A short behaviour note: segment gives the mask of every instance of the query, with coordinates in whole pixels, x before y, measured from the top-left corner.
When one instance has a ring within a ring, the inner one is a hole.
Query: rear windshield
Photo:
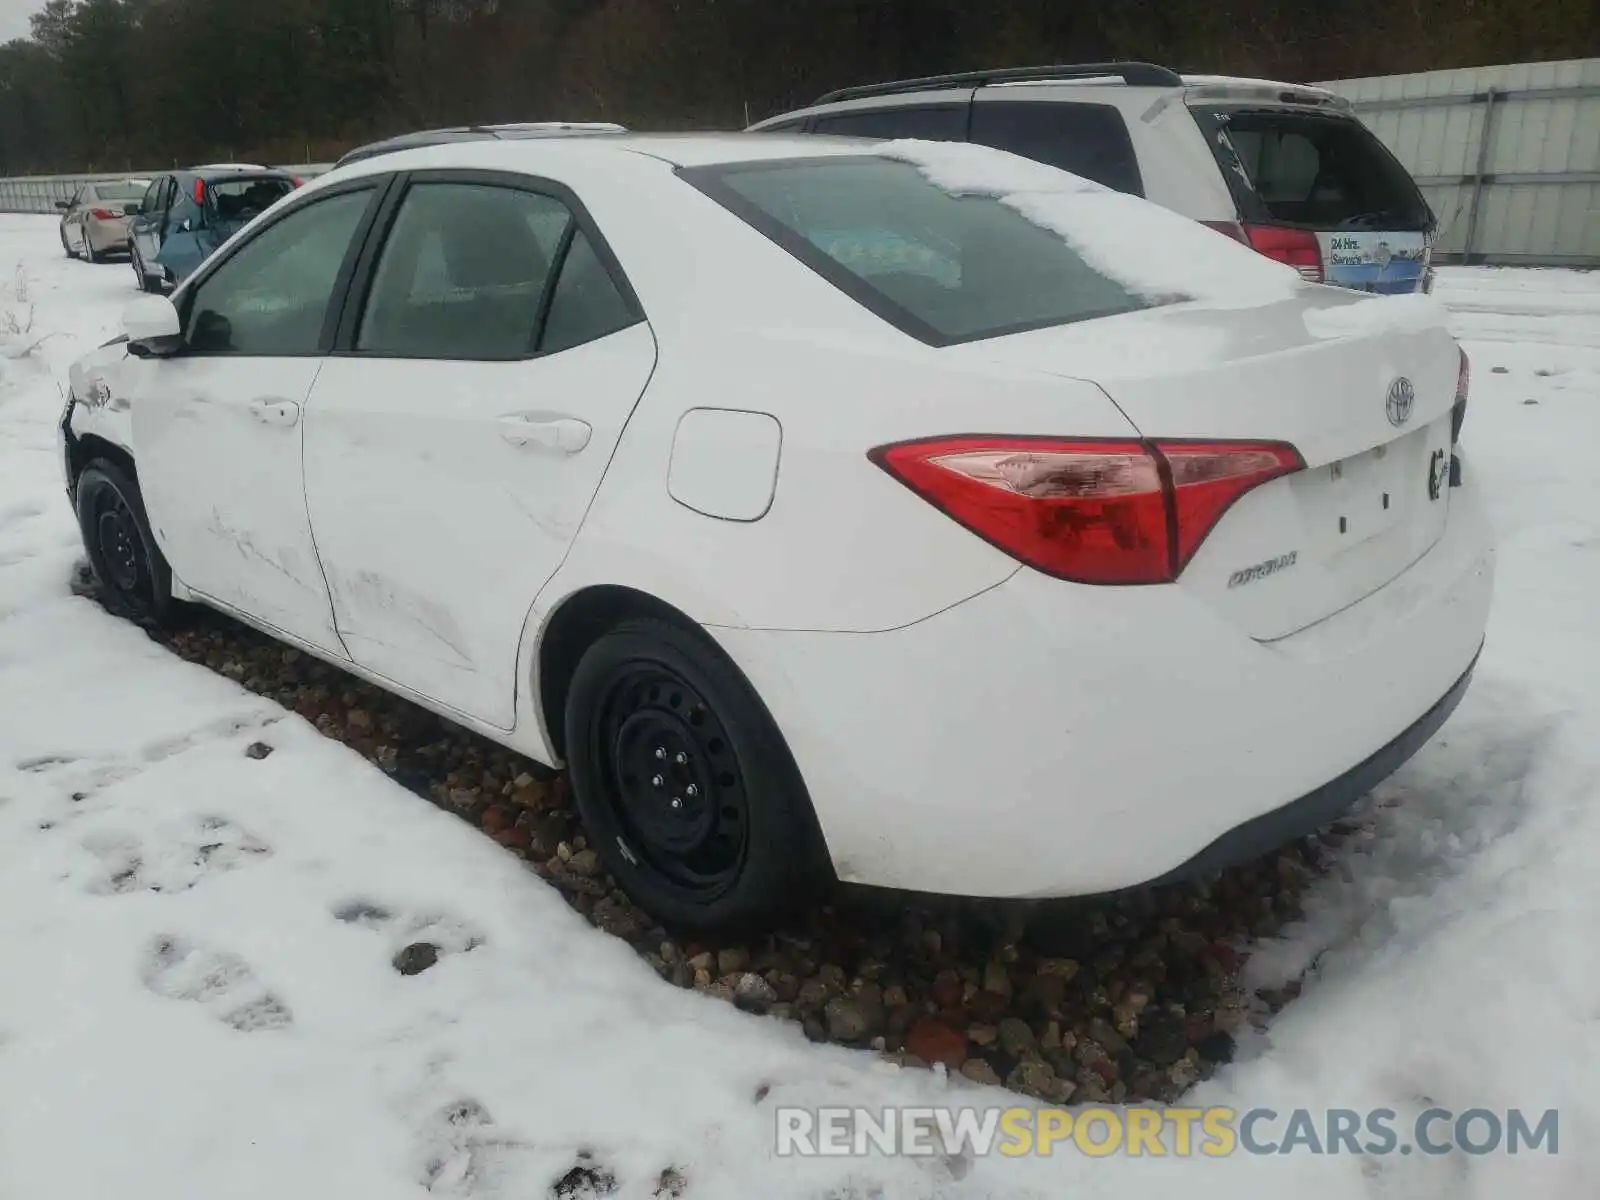
[[[244,222],[263,212],[279,199],[293,190],[293,184],[287,178],[246,178],[210,180],[206,185],[207,204],[221,221]]]
[[[1417,232],[1432,227],[1432,214],[1410,176],[1384,145],[1356,118],[1270,109],[1198,107],[1191,109],[1206,135],[1246,221],[1267,221],[1322,230],[1353,229]]]
[[[90,192],[93,198],[110,201],[123,201],[139,199],[144,195],[147,185],[128,183],[102,183],[91,186]]]
[[[1113,315],[1147,307],[1148,302],[1094,269],[1057,234],[1042,227],[991,195],[957,195],[933,184],[914,164],[875,156],[753,162],[681,170],[683,177],[896,328],[931,345],[944,345]]]

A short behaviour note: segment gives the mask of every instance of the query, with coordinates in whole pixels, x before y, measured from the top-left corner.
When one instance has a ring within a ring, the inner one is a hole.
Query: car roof
[[[1180,96],[1192,101],[1237,101],[1346,109],[1350,102],[1334,93],[1314,86],[1269,80],[1210,74],[1182,74],[1152,63],[1131,61],[990,69],[886,81],[833,90],[804,106],[767,118],[751,128],[758,131],[771,122],[827,111],[864,109],[937,99],[949,93],[986,89],[1057,87],[1064,89],[1092,87]]]
[[[293,180],[292,173],[280,168],[242,164],[210,164],[181,169],[171,172],[173,176],[185,179],[199,178],[208,182],[244,175],[263,177],[271,177]]]
[[[538,172],[541,164],[560,159],[572,162],[616,161],[617,157],[648,157],[675,167],[691,167],[768,160],[820,158],[869,152],[877,145],[872,139],[792,134],[764,134],[756,136],[741,132],[650,134],[628,133],[595,138],[515,139],[472,139],[407,146],[381,157],[375,155],[347,164],[349,171],[362,174],[418,169],[460,167]],[[335,175],[345,176],[345,168],[317,178],[317,185]]]
[[[337,161],[340,166],[375,156],[418,147],[465,141],[490,140],[511,140],[626,133],[625,127],[610,122],[574,122],[546,121],[457,126],[411,132],[357,147],[349,151]]]

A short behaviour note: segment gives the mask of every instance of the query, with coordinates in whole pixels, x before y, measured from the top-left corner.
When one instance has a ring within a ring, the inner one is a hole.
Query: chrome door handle
[[[510,416],[499,421],[501,439],[517,446],[534,446],[570,454],[578,453],[588,445],[592,435],[592,427],[586,422],[570,417],[542,419]]]
[[[259,399],[250,403],[249,410],[256,419],[266,424],[286,427],[295,425],[300,418],[301,409],[298,403],[286,400]]]

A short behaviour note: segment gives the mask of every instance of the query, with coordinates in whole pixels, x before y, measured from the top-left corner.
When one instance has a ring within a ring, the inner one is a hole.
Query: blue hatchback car
[[[286,171],[257,166],[227,164],[197,167],[157,177],[150,184],[130,225],[130,257],[140,291],[158,291],[180,283],[242,226],[301,185],[301,181]]]

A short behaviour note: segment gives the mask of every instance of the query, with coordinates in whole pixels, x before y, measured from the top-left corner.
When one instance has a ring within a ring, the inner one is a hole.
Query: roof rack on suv
[[[1118,76],[1129,86],[1182,87],[1185,81],[1175,72],[1165,67],[1143,62],[1125,61],[1087,64],[1061,64],[1028,68],[1013,67],[952,73],[843,88],[827,93],[815,101],[815,105],[945,87],[964,86],[983,86],[996,83],[1044,81]]]

